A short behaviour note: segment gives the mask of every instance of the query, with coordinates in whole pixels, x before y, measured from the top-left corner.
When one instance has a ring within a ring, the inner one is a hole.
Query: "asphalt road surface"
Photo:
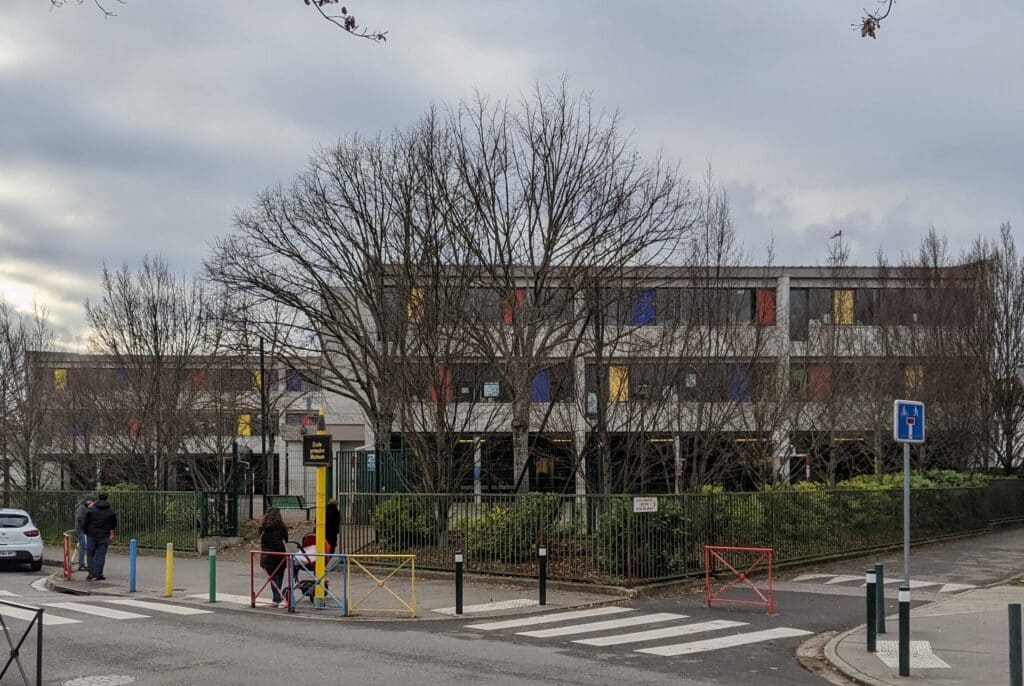
[[[825,682],[803,669],[792,657],[797,646],[817,633],[845,629],[863,622],[863,571],[872,561],[885,561],[889,580],[900,575],[899,553],[874,557],[785,572],[776,595],[777,614],[770,616],[760,607],[726,605],[707,608],[701,595],[644,600],[585,611],[555,610],[511,617],[480,617],[426,621],[371,622],[333,619],[301,620],[286,616],[284,609],[251,611],[240,605],[139,597],[128,599],[68,596],[40,590],[40,573],[0,568],[0,599],[45,607],[44,683],[57,684],[76,678],[125,675],[140,684],[445,684],[695,684],[821,684]],[[1024,528],[915,550],[912,560],[915,601],[920,602],[1003,579],[1024,569]],[[0,609],[8,625],[8,635],[16,641],[27,622]],[[34,644],[30,640],[22,658],[31,672]],[[895,584],[889,584],[889,610],[894,611]],[[118,682],[82,679],[75,686]],[[0,683],[22,683],[12,671]]]

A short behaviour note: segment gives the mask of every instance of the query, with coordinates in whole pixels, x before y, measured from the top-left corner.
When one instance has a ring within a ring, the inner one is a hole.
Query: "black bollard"
[[[455,614],[459,615],[463,614],[463,554],[460,548],[455,554]]]
[[[539,559],[539,605],[546,605],[546,588],[547,566],[547,550],[545,546],[541,546],[538,551]]]
[[[1008,604],[1009,636],[1009,655],[1010,677],[1010,686],[1024,686],[1024,668],[1022,668],[1022,611],[1021,604]]]
[[[886,614],[885,605],[884,582],[884,564],[875,564],[874,569],[876,577],[876,599],[877,621],[876,628],[877,634],[886,634],[885,616]]]
[[[905,677],[910,675],[910,592],[909,587],[901,585],[899,589],[898,598],[899,602],[898,653],[899,675]]]
[[[866,640],[867,652],[872,653],[876,652],[876,627],[877,615],[876,602],[877,598],[876,593],[876,577],[874,569],[869,569],[866,573]]]

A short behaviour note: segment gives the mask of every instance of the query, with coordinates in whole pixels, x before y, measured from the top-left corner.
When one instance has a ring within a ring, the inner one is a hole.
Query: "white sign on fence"
[[[633,497],[633,513],[650,512],[658,512],[658,499],[655,497]]]

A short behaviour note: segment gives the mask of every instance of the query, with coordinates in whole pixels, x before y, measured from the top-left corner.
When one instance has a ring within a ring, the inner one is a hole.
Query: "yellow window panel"
[[[424,317],[424,308],[425,290],[422,288],[411,288],[409,302],[407,306],[407,316],[410,321],[416,323],[422,322]]]
[[[251,424],[251,414],[243,414],[238,416],[237,435],[240,436],[251,436],[252,429]]]
[[[910,366],[905,369],[905,388],[908,393],[914,393],[918,391],[923,383],[924,379],[924,368],[921,366]]]
[[[260,390],[262,383],[262,376],[261,371],[257,370],[253,372],[253,390]]]
[[[624,402],[628,400],[629,389],[628,378],[628,368],[625,366],[610,366],[609,371],[610,402]]]
[[[833,319],[835,324],[842,325],[852,325],[854,322],[854,290],[835,290],[833,293]]]
[[[54,388],[57,390],[67,390],[67,369],[54,369]]]

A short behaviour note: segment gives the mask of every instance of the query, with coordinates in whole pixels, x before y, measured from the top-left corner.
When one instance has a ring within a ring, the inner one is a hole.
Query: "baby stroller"
[[[308,533],[302,537],[301,543],[292,541],[298,549],[298,553],[293,558],[293,572],[295,589],[299,592],[298,598],[308,597],[312,604],[314,601],[315,580],[311,578],[298,579],[300,573],[305,570],[308,575],[312,575],[315,568],[316,552],[316,533]],[[334,552],[331,543],[326,541],[326,553],[330,554]],[[323,585],[325,589],[329,589],[329,579],[324,578]],[[330,571],[333,567],[328,559],[328,566],[325,572]]]

